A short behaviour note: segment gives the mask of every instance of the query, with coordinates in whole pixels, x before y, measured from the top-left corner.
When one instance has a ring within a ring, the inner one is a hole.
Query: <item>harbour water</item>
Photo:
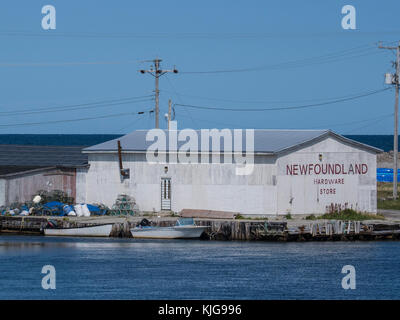
[[[400,242],[393,241],[355,242],[273,242],[215,241],[143,240],[121,239],[53,238],[38,236],[1,235],[0,240],[0,299],[400,299]],[[56,270],[56,290],[43,290],[41,284],[43,275],[41,271],[44,265],[53,265]],[[356,290],[344,290],[340,284],[344,275],[341,271],[344,265],[353,265],[356,270]]]

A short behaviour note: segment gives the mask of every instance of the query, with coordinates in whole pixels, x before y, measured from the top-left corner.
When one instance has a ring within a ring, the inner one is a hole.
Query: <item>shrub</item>
[[[318,218],[313,214],[309,215],[304,218],[307,220],[315,220]]]
[[[386,218],[382,217],[384,216],[358,212],[352,209],[344,209],[344,210],[332,212],[327,213],[319,217],[321,219],[344,220],[378,220],[376,219],[382,220]]]

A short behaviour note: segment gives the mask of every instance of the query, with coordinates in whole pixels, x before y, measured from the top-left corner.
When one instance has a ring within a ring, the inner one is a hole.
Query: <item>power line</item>
[[[312,65],[339,61],[344,59],[355,58],[367,55],[380,53],[379,51],[375,52],[368,52],[374,49],[376,49],[375,44],[367,44],[347,49],[333,52],[328,54],[306,58],[288,61],[276,64],[268,65],[262,65],[253,67],[245,68],[228,69],[207,71],[184,71],[180,73],[185,74],[208,74],[229,73],[244,72],[264,70],[269,69],[269,70],[284,69],[307,66]]]
[[[166,90],[162,90],[161,93],[166,92],[170,93],[174,93],[180,96],[184,96],[199,99],[224,102],[244,104],[260,104],[275,103],[273,104],[282,103],[295,103],[310,102],[323,101],[340,99],[349,97],[353,97],[355,95],[362,94],[366,93],[364,92],[349,94],[344,95],[335,97],[317,98],[311,99],[287,100],[240,100],[228,99],[209,97],[194,95],[178,93],[175,90],[174,92]]]
[[[195,117],[196,121],[204,122],[209,123],[231,127],[234,127],[243,128],[243,123],[241,124],[231,123],[216,121],[208,119],[206,119]],[[191,118],[193,123],[193,119],[195,119],[191,116],[185,115],[180,114],[179,117]],[[201,126],[196,126],[199,127]]]
[[[215,32],[211,33],[187,32],[175,33],[171,32],[135,33],[112,33],[90,32],[69,33],[65,32],[54,32],[50,33],[23,31],[15,31],[5,30],[0,32],[0,36],[7,37],[32,37],[55,38],[98,38],[102,39],[107,38],[115,39],[134,38],[141,38],[145,39],[150,38],[164,38],[191,39],[195,38],[204,39],[239,39],[286,38],[311,38],[328,37],[359,36],[382,35],[399,35],[400,31],[398,30],[375,31],[371,32],[367,31],[354,31],[350,33],[340,32],[329,32],[303,33],[299,32],[283,33],[282,32],[270,33],[251,32],[247,33],[229,33]]]
[[[347,135],[354,133],[356,131],[362,130],[362,129],[370,127],[372,125],[373,125],[377,124],[381,122],[387,118],[388,118],[387,116],[379,119],[371,120],[372,123],[370,123],[366,125],[353,129],[352,128],[349,132],[348,130],[346,134]],[[394,114],[389,115],[392,117]]]
[[[281,107],[252,109],[250,108],[226,108],[218,107],[200,106],[184,104],[175,104],[175,106],[182,106],[191,108],[211,110],[227,111],[242,112],[240,111],[249,112],[274,111],[283,110],[291,110],[307,108],[327,105],[342,102],[353,100],[372,95],[391,89],[392,88],[386,88],[382,89],[373,91],[351,97],[334,100],[321,103],[310,104],[297,106]]]
[[[308,127],[308,128],[313,129],[329,129],[332,127],[351,125],[368,122],[376,121],[380,121],[393,116],[393,113],[389,114],[386,114],[378,117],[361,120],[354,121],[342,123],[328,124],[321,125]],[[231,127],[236,127],[243,128],[243,122],[242,124],[221,122],[207,119],[204,119],[196,117],[196,120],[203,122],[207,122]],[[188,116],[180,115],[180,117],[186,117]],[[253,129],[257,128],[253,126],[251,127],[248,128],[255,128]]]
[[[320,56],[289,61],[277,64],[271,65],[248,68],[226,70],[204,71],[196,71],[180,72],[184,74],[197,74],[220,73],[245,72],[250,71],[256,71],[260,69],[286,69],[296,67],[302,67],[310,65],[340,61],[340,57],[349,58],[355,58],[367,55],[380,53],[379,52],[373,53],[367,53],[359,55],[347,56],[347,55],[355,54],[359,52],[366,52],[374,48],[370,44],[356,47]],[[91,65],[107,65],[130,64],[135,64],[139,61],[128,60],[126,61],[100,61],[66,62],[6,62],[0,63],[0,67],[49,67],[68,66]],[[302,65],[298,63],[304,63]]]
[[[19,123],[13,124],[0,124],[0,127],[7,127],[26,126],[43,125],[59,123],[72,122],[91,120],[107,118],[118,117],[129,115],[141,115],[145,113],[151,113],[155,111],[153,110],[146,110],[148,111],[132,112],[126,113],[122,113],[110,115],[106,115],[94,117],[90,117],[74,119],[69,119],[57,120],[42,122]]]
[[[184,103],[180,95],[176,90],[174,85],[167,75],[166,78],[167,79],[169,84],[173,90],[175,95],[183,105]],[[192,123],[195,127],[196,125],[196,124],[191,114],[188,109],[184,107],[184,109],[187,114],[191,120]],[[174,116],[175,114],[175,108],[174,110]]]
[[[124,131],[128,128],[132,127],[135,124],[140,120],[140,117],[137,117],[134,121],[130,121],[128,124],[121,128],[119,130],[120,133],[124,133]]]
[[[16,112],[7,112],[7,114],[1,114],[0,112],[0,116],[10,116],[29,115],[36,114],[49,113],[62,112],[78,110],[89,109],[104,107],[108,107],[112,106],[129,104],[143,102],[153,101],[153,99],[147,99],[143,100],[137,100],[121,102],[104,104],[100,105],[96,105],[83,107],[68,108],[52,110],[41,111],[37,110],[37,111]]]
[[[117,99],[109,100],[105,100],[94,102],[88,103],[67,105],[56,107],[47,107],[34,109],[30,109],[9,111],[1,111],[0,116],[5,116],[22,115],[29,114],[46,113],[67,111],[87,109],[102,107],[106,107],[116,105],[135,103],[141,102],[152,101],[152,99],[135,100],[138,99],[148,97],[153,97],[150,95],[145,96],[133,97]]]
[[[185,71],[179,73],[186,74],[207,74],[230,73],[255,71],[268,69],[273,70],[296,68],[326,63],[341,61],[343,60],[357,58],[370,55],[378,54],[381,52],[367,52],[375,48],[370,45],[363,45],[360,46],[320,56],[305,58],[297,60],[293,60],[276,64],[260,66],[248,68],[207,71]],[[94,61],[72,62],[6,62],[0,63],[0,67],[50,67],[69,66],[92,65],[108,65],[131,64],[135,64],[139,61],[127,60],[125,61]]]
[[[0,63],[0,67],[47,67],[68,66],[90,65],[108,65],[129,64],[137,64],[137,61],[131,61],[127,60],[129,61],[99,61],[77,62],[53,62],[55,63],[48,62],[26,63]]]
[[[371,52],[369,53],[360,54],[356,55],[325,59],[310,61],[309,60],[313,60],[313,58],[307,58],[307,62],[303,60],[294,61],[290,61],[273,65],[258,66],[249,68],[237,69],[224,70],[206,71],[202,71],[180,72],[183,74],[213,74],[236,73],[249,72],[265,70],[277,70],[297,68],[316,65],[342,61],[344,60],[363,57],[364,56],[380,54],[380,52]]]
[[[315,129],[320,128],[327,128],[341,126],[352,125],[356,124],[361,123],[376,121],[380,121],[393,116],[394,114],[393,113],[389,114],[386,114],[378,117],[366,119],[364,120],[360,120],[348,122],[343,123],[329,124],[321,126],[322,125],[310,127],[311,128]]]

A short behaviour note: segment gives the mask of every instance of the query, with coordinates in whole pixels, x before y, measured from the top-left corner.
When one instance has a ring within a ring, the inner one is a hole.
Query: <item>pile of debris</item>
[[[33,196],[33,200],[23,203],[16,202],[7,207],[0,207],[0,215],[7,215],[12,216],[16,215],[23,216],[31,215],[46,216],[80,216],[103,215],[107,213],[107,209],[104,205],[90,204],[77,204],[73,205],[75,199],[64,192],[60,190],[49,191],[41,190]]]
[[[74,198],[69,196],[68,194],[60,190],[47,191],[45,190],[40,190],[36,193],[35,197],[39,196],[40,198],[40,203],[43,204],[55,201],[71,205],[74,203]]]
[[[4,206],[0,207],[0,215],[5,215],[12,216],[16,215],[21,216],[33,215],[42,216],[69,216],[86,217],[96,215],[136,215],[139,213],[139,209],[134,198],[125,194],[119,194],[111,209],[102,204],[88,204],[84,203],[74,204],[74,198],[60,190],[49,191],[41,190],[31,197],[34,200],[23,203],[16,202],[7,207]]]

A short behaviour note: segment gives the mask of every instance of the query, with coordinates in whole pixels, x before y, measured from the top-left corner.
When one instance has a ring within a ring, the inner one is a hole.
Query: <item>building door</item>
[[[161,210],[171,210],[171,179],[169,178],[161,178]]]

